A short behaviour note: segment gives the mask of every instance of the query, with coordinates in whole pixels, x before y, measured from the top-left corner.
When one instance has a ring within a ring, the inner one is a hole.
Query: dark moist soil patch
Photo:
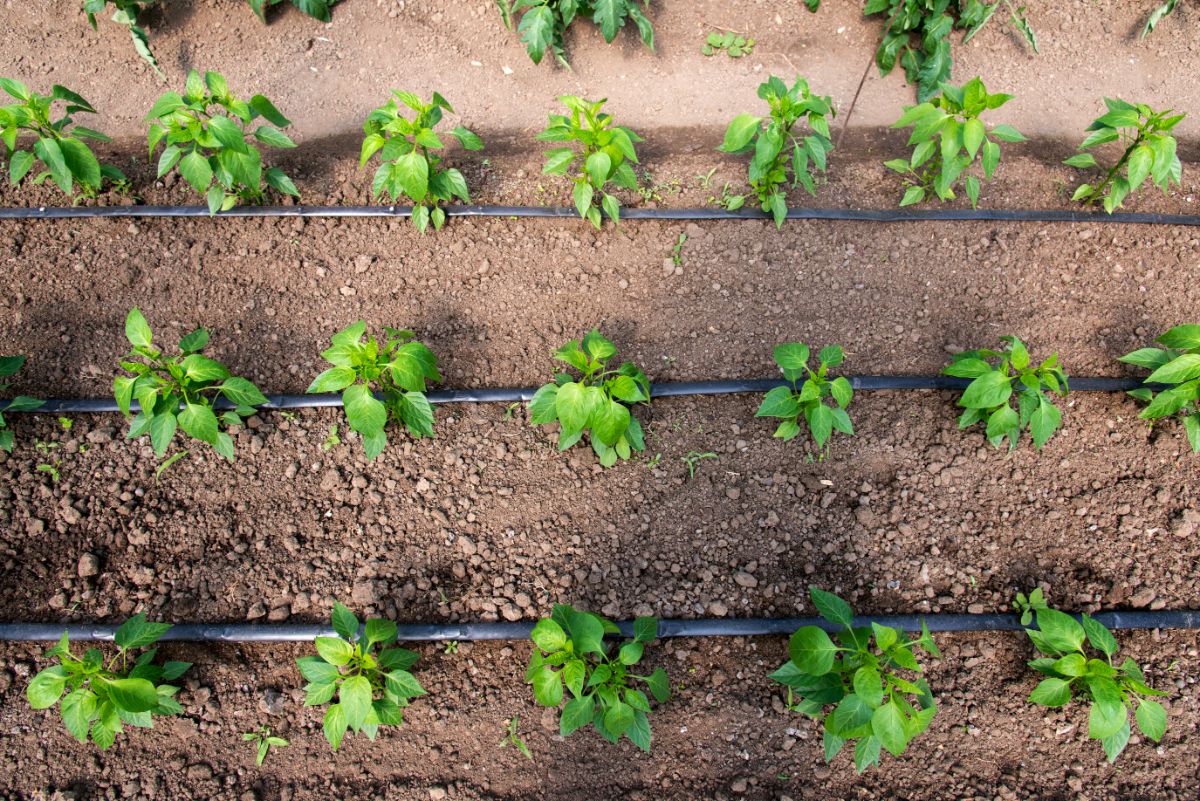
[[[1197,637],[1193,634],[1147,632],[1121,635],[1122,653],[1141,661],[1152,684],[1171,691],[1168,733],[1159,746],[1135,736],[1115,767],[1108,766],[1098,743],[1086,740],[1086,709],[1077,703],[1063,710],[1043,710],[1024,701],[1037,679],[1024,665],[1032,652],[1022,633],[939,636],[945,659],[931,664],[928,675],[941,709],[930,730],[912,743],[906,755],[858,778],[846,754],[827,767],[822,760],[819,729],[811,722],[784,709],[781,689],[764,678],[786,658],[783,638],[678,640],[658,644],[648,662],[669,669],[676,696],[653,713],[654,753],[645,756],[626,742],[611,748],[588,730],[560,739],[555,712],[536,707],[522,681],[529,648],[525,643],[460,644],[455,655],[436,645],[423,645],[417,675],[430,693],[407,710],[405,727],[383,731],[376,742],[352,738],[333,756],[320,731],[321,711],[304,708],[293,659],[311,651],[304,646],[164,646],[163,655],[196,662],[180,695],[184,716],[158,721],[154,730],[126,734],[105,754],[69,738],[55,712],[31,712],[23,699],[26,677],[44,665],[38,646],[10,645],[0,650],[0,752],[8,768],[0,778],[0,792],[19,799],[68,789],[78,799],[231,798],[264,801],[357,798],[427,801],[431,799],[684,799],[959,799],[1139,799],[1177,801],[1194,798],[1200,752]],[[272,752],[263,768],[255,768],[253,749],[240,735],[262,725],[289,739],[292,745]],[[535,760],[498,745],[513,716]]]

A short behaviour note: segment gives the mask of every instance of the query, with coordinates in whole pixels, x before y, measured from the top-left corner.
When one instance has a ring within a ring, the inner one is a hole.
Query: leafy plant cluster
[[[1174,114],[1172,110],[1157,112],[1145,104],[1132,104],[1120,99],[1105,98],[1107,113],[1093,121],[1088,130],[1092,132],[1077,148],[1080,152],[1064,161],[1066,165],[1082,169],[1102,169],[1091,149],[1107,143],[1119,141],[1124,147],[1123,155],[1094,183],[1083,183],[1075,191],[1071,199],[1088,205],[1100,202],[1107,213],[1111,213],[1122,206],[1127,197],[1138,190],[1148,179],[1166,194],[1172,182],[1181,185],[1182,165],[1176,153],[1178,141],[1169,133],[1187,114]]]
[[[559,422],[559,451],[567,450],[588,434],[590,444],[604,467],[613,466],[618,459],[628,459],[633,451],[643,451],[645,447],[643,431],[639,422],[631,413],[630,405],[650,401],[650,383],[643,371],[631,362],[625,362],[615,369],[609,367],[618,350],[612,342],[594,329],[581,340],[572,340],[554,352],[554,358],[569,365],[582,375],[576,381],[570,373],[556,374],[555,381],[540,387],[530,402],[530,419],[536,426]]]
[[[833,149],[828,120],[836,115],[830,96],[814,96],[806,79],[798,77],[790,88],[779,78],[772,76],[758,88],[758,96],[767,102],[771,113],[765,118],[745,113],[737,115],[728,125],[720,151],[728,153],[753,153],[747,177],[763,211],[772,214],[777,227],[781,227],[787,213],[786,187],[800,185],[811,195],[815,195],[814,169],[824,172],[828,165],[828,155]],[[744,203],[744,195],[726,199],[726,209],[735,210]],[[796,129],[803,121],[807,129]],[[790,185],[788,179],[789,168],[791,173]]]
[[[513,30],[513,20],[519,18],[516,28],[526,46],[529,58],[538,65],[549,48],[558,63],[565,68],[570,68],[565,56],[564,43],[566,31],[576,19],[590,19],[599,27],[606,42],[611,43],[629,20],[633,22],[647,48],[654,51],[654,34],[652,25],[645,12],[649,9],[649,0],[554,0],[495,0],[506,28]]]
[[[955,30],[965,31],[962,41],[966,45],[1002,8],[1008,12],[1010,21],[1034,52],[1038,52],[1037,37],[1026,16],[1026,6],[1006,0],[865,0],[864,16],[878,15],[886,19],[884,31],[875,55],[875,62],[882,76],[886,76],[899,64],[905,73],[907,83],[916,85],[918,103],[924,103],[936,95],[939,86],[950,78],[952,67],[951,33]],[[804,0],[809,11],[817,11],[821,0]]]
[[[557,98],[569,109],[570,115],[550,114],[548,127],[538,134],[538,141],[570,143],[565,146],[546,151],[543,174],[569,176],[574,180],[573,201],[581,217],[590,221],[598,231],[601,226],[601,209],[614,223],[619,221],[620,200],[608,191],[609,184],[632,190],[637,189],[637,178],[629,163],[639,163],[634,145],[643,139],[630,129],[615,124],[612,116],[601,111],[606,100],[589,101],[577,96],[564,95]]]
[[[323,731],[333,750],[338,750],[348,731],[364,734],[373,741],[382,725],[400,726],[403,722],[403,710],[412,699],[427,694],[410,671],[420,657],[418,653],[393,646],[397,639],[397,626],[392,620],[368,619],[362,627],[352,611],[339,603],[334,604],[332,623],[336,636],[317,637],[314,643],[318,655],[296,659],[302,677],[307,681],[305,706],[328,706],[323,720]]]
[[[317,376],[308,389],[308,393],[341,392],[347,420],[351,428],[360,434],[367,457],[373,460],[386,447],[387,437],[384,429],[389,419],[401,421],[413,437],[433,436],[433,410],[425,394],[427,382],[441,380],[436,357],[426,346],[416,340],[414,331],[386,327],[382,343],[373,336],[366,336],[366,322],[358,321],[331,337],[331,347],[321,354],[333,366]],[[382,399],[372,393],[377,387]]]
[[[1149,687],[1137,662],[1127,656],[1118,667],[1114,661],[1119,648],[1116,640],[1106,627],[1084,613],[1080,620],[1047,606],[1038,589],[1026,599],[1019,595],[1016,605],[1022,616],[1023,625],[1032,617],[1038,628],[1025,630],[1036,650],[1044,655],[1029,662],[1030,667],[1046,676],[1031,693],[1029,700],[1036,705],[1055,708],[1066,706],[1075,695],[1091,701],[1087,737],[1101,742],[1109,762],[1114,762],[1128,744],[1131,734],[1129,715],[1131,711],[1141,733],[1155,742],[1160,741],[1166,732],[1167,714],[1162,705],[1152,698],[1168,694]],[[1102,658],[1091,656],[1084,646],[1084,639]]]
[[[914,653],[918,647],[936,658],[941,656],[925,624],[919,637],[907,638],[898,630],[872,622],[870,627],[855,627],[851,607],[842,598],[813,586],[809,594],[820,616],[838,629],[833,639],[821,626],[800,627],[789,639],[789,660],[769,677],[788,687],[790,708],[822,722],[825,761],[831,762],[847,743],[853,743],[855,766],[859,773],[880,762],[883,749],[895,756],[903,754],[909,743],[927,729],[937,712],[932,693]]]
[[[981,422],[986,423],[986,436],[993,446],[999,447],[1006,438],[1010,440],[1010,450],[1015,449],[1022,431],[1028,428],[1036,448],[1040,449],[1061,426],[1061,413],[1048,394],[1047,390],[1064,397],[1069,393],[1068,377],[1058,365],[1057,353],[1035,367],[1027,348],[1017,337],[1000,337],[1008,346],[1002,351],[983,349],[955,354],[943,374],[972,380],[957,403],[966,409],[959,419],[960,430]],[[1017,403],[1016,410],[1011,404],[1015,394]]]
[[[109,748],[126,725],[151,729],[154,716],[175,715],[183,711],[174,697],[179,688],[169,683],[183,675],[191,664],[172,660],[160,665],[154,663],[157,650],[151,647],[134,658],[130,653],[153,645],[172,627],[168,624],[148,622],[141,613],[126,621],[115,633],[116,654],[106,660],[100,648],[89,648],[81,659],[72,654],[67,633],[44,655],[59,662],[37,673],[27,688],[27,699],[33,709],[46,709],[58,704],[63,722],[68,732],[82,744],[90,739],[103,750]]]
[[[257,145],[247,140],[250,135],[256,143],[277,148],[294,148],[294,142],[280,130],[291,124],[264,95],[258,94],[246,102],[231,94],[223,75],[207,71],[202,79],[196,69],[188,73],[184,95],[169,90],[157,100],[147,116],[149,122],[148,145],[151,157],[160,145],[164,145],[156,168],[159,179],[175,168],[195,191],[205,196],[210,213],[226,210],[239,203],[260,203],[265,200],[267,187],[298,199],[299,193],[291,179],[278,167],[263,168],[262,156]],[[260,117],[270,124],[260,123],[250,128]]]
[[[788,343],[776,346],[773,353],[774,359],[791,386],[778,386],[766,394],[756,413],[756,417],[783,418],[773,436],[787,442],[801,434],[801,418],[807,427],[819,451],[823,451],[834,430],[850,435],[855,433],[846,409],[853,398],[853,389],[846,377],[829,378],[829,369],[839,367],[844,360],[843,350],[838,346],[827,346],[821,349],[817,357],[818,365],[816,370],[809,368],[810,352],[808,346],[801,343]],[[828,405],[825,400],[831,400],[834,405]]]
[[[49,96],[39,95],[17,80],[0,76],[0,89],[19,102],[0,107],[0,139],[3,143],[10,182],[16,187],[30,173],[35,163],[40,161],[44,169],[34,175],[33,184],[40,185],[49,179],[65,194],[74,197],[77,185],[79,194],[85,197],[93,197],[100,191],[105,180],[124,186],[127,179],[120,170],[110,165],[102,165],[84,140],[107,142],[112,140],[101,132],[75,124],[73,116],[79,112],[95,114],[95,109],[80,95],[61,85],[54,85]],[[62,101],[66,106],[62,116],[54,120],[53,104]],[[30,149],[18,148],[19,137],[33,136],[32,146],[20,143]]]
[[[458,169],[441,167],[442,157],[434,152],[445,147],[434,129],[441,120],[443,110],[454,114],[453,109],[443,96],[435,91],[429,104],[412,93],[393,91],[394,98],[371,112],[363,126],[365,137],[361,148],[360,168],[377,153],[382,163],[376,171],[372,184],[372,195],[377,196],[384,192],[394,201],[401,195],[407,195],[414,204],[412,219],[418,230],[424,232],[431,221],[438,231],[445,222],[445,211],[438,204],[452,201],[456,196],[465,203],[470,203],[467,181]],[[479,137],[460,125],[450,132],[466,150],[481,150],[484,144]],[[396,100],[416,113],[411,120],[402,114]]]
[[[648,716],[652,708],[648,697],[633,684],[633,679],[643,683],[657,702],[662,703],[670,698],[670,683],[666,671],[660,667],[647,676],[631,672],[643,658],[645,646],[656,640],[658,621],[652,617],[637,618],[634,625],[634,637],[616,649],[605,644],[605,635],[620,635],[620,629],[610,621],[591,613],[577,610],[568,605],[555,605],[550,617],[538,622],[530,635],[534,646],[524,681],[532,686],[535,702],[546,707],[559,708],[568,692],[569,698],[560,715],[560,735],[567,736],[590,724],[605,739],[615,744],[623,735],[645,752],[650,750],[652,736]]]
[[[1013,97],[1006,94],[989,94],[978,77],[959,87],[946,83],[941,84],[941,94],[929,101],[908,108],[892,128],[913,128],[908,143],[914,149],[911,158],[888,161],[884,165],[903,176],[908,186],[900,203],[901,207],[921,202],[933,194],[943,201],[955,198],[954,188],[975,160],[979,157],[985,181],[991,179],[1000,161],[1001,149],[994,139],[1006,142],[1021,142],[1027,139],[1009,124],[996,125],[989,133],[979,116],[985,111],[1000,108]],[[963,181],[973,209],[977,207],[981,187],[980,178],[968,174]]]
[[[755,44],[754,39],[732,31],[721,33],[714,32],[708,34],[701,51],[704,56],[712,56],[722,51],[731,58],[737,59],[752,54]]]
[[[11,412],[30,411],[40,408],[45,402],[28,396],[21,395],[16,397],[4,404],[3,411]],[[6,379],[16,374],[25,365],[26,357],[22,355],[16,356],[0,356],[0,379]],[[11,453],[14,446],[14,434],[8,426],[2,413],[0,413],[0,450]],[[0,392],[4,392],[9,388],[8,384],[0,383]]]
[[[1155,340],[1165,348],[1143,348],[1120,357],[1120,361],[1153,371],[1146,379],[1147,383],[1166,387],[1156,392],[1148,386],[1130,391],[1129,395],[1149,405],[1140,413],[1142,418],[1153,422],[1174,416],[1181,416],[1188,440],[1194,452],[1200,453],[1200,325],[1190,324],[1173,327]]]
[[[234,460],[234,442],[225,428],[238,426],[255,413],[255,407],[269,401],[253,383],[244,378],[233,376],[224,365],[202,354],[209,341],[209,333],[203,328],[196,329],[179,340],[179,356],[169,356],[154,346],[151,329],[141,312],[135,306],[126,317],[125,334],[133,349],[119,364],[130,375],[114,378],[114,395],[121,413],[132,421],[126,438],[132,439],[148,434],[156,455],[162,459],[179,429],[194,439],[210,444],[222,457]],[[219,397],[233,405],[218,416],[214,407]],[[135,416],[131,408],[134,400],[140,408]]]

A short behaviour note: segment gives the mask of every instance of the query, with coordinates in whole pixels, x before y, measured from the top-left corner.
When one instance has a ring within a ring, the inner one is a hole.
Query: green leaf
[[[604,716],[604,727],[615,736],[623,735],[632,724],[634,717],[634,709],[620,700],[610,705]]]
[[[592,695],[574,698],[567,703],[560,716],[560,735],[565,737],[591,722],[593,718],[595,709],[595,701]]]
[[[1042,395],[1037,406],[1030,419],[1030,431],[1036,448],[1041,449],[1045,443],[1049,440],[1061,425],[1061,412]]]
[[[879,707],[882,702],[884,694],[884,687],[880,673],[873,668],[865,666],[858,669],[853,676],[853,685],[855,694],[871,707]]]
[[[31,707],[36,710],[50,708],[56,703],[62,695],[69,675],[66,669],[58,664],[41,671],[34,676],[26,690],[26,697]]]
[[[815,586],[810,586],[810,595],[818,612],[823,618],[832,623],[843,626],[848,629],[853,628],[853,613],[851,607],[844,600],[832,593],[823,590]]]
[[[1010,125],[1005,124],[1001,124],[994,127],[991,131],[991,135],[1005,142],[1022,142],[1027,141],[1027,138]]]
[[[551,619],[546,618],[539,621],[535,626],[531,634],[531,638],[535,645],[543,651],[549,653],[560,651],[566,646],[567,640],[566,634],[558,623]]]
[[[394,163],[394,175],[406,194],[417,204],[423,202],[428,192],[429,174],[429,166],[427,160],[420,151],[415,150],[397,158]]]
[[[969,409],[990,409],[1007,402],[1011,396],[1012,392],[1011,381],[1006,374],[997,370],[993,370],[978,377],[967,387],[959,401],[959,405]]]
[[[1042,609],[1037,612],[1037,624],[1041,634],[1046,643],[1061,653],[1067,653],[1080,650],[1086,635],[1082,625],[1071,616],[1053,609]]]
[[[382,431],[387,422],[387,413],[386,406],[372,395],[368,387],[363,384],[353,384],[343,392],[343,402],[348,422],[353,430],[361,434],[373,434]]]
[[[879,763],[881,744],[878,738],[871,736],[858,741],[855,745],[854,756],[856,771],[861,774],[870,766]]]
[[[1200,376],[1200,353],[1184,353],[1153,372],[1146,380],[1149,383],[1177,384]]]
[[[109,698],[119,709],[135,713],[151,711],[157,707],[159,702],[158,694],[153,684],[145,679],[131,678],[99,679],[99,685],[106,691]]]
[[[1107,700],[1103,701],[1097,699],[1092,704],[1089,715],[1089,738],[1102,740],[1111,737],[1121,731],[1123,726],[1128,726],[1128,713],[1126,708],[1122,703]]]
[[[744,113],[736,116],[729,124],[725,133],[723,143],[718,149],[723,152],[736,153],[741,151],[748,146],[758,132],[762,121],[761,117]]]
[[[1140,699],[1135,716],[1138,727],[1143,734],[1156,742],[1160,742],[1165,733],[1167,718],[1166,711],[1160,703],[1149,699]]]
[[[70,734],[81,743],[86,743],[90,724],[96,714],[97,702],[97,696],[92,690],[81,687],[63,697],[60,713],[65,726]]]
[[[134,347],[151,349],[152,341],[152,332],[140,310],[135,307],[127,315],[125,326],[125,333],[128,340]]]
[[[539,705],[550,707],[556,707],[561,704],[563,696],[563,687],[560,675],[547,667],[543,667],[535,672],[532,681],[535,700]]]
[[[1071,692],[1070,685],[1067,681],[1056,678],[1049,678],[1042,681],[1029,696],[1030,702],[1047,707],[1060,707],[1066,705],[1071,700]]]
[[[546,48],[551,46],[553,40],[555,19],[554,12],[549,6],[539,5],[528,9],[521,18],[518,29],[521,34],[521,40],[526,43],[528,53],[532,61],[536,64],[540,63]]]
[[[114,636],[114,642],[120,647],[128,650],[145,647],[154,644],[168,631],[172,628],[171,624],[151,622],[147,621],[144,614],[139,613],[125,621],[118,629]]]
[[[647,686],[657,702],[663,703],[669,700],[671,694],[669,677],[665,670],[659,666],[646,680]]]
[[[73,181],[71,173],[67,166],[61,147],[55,139],[48,137],[44,137],[37,140],[34,145],[34,152],[47,166],[54,181],[64,193],[71,194]]]
[[[1090,644],[1108,657],[1112,657],[1118,650],[1118,645],[1116,640],[1105,626],[1084,613],[1081,623]]]
[[[1168,348],[1186,350],[1200,348],[1200,324],[1186,324],[1173,327],[1155,340]]]
[[[348,725],[345,713],[340,703],[336,703],[329,706],[323,721],[323,731],[333,750],[337,751],[344,738]]]
[[[361,730],[371,709],[373,693],[369,679],[363,675],[355,675],[345,679],[341,685],[339,692],[339,701],[346,719],[347,725],[355,731]]]
[[[806,626],[797,630],[789,639],[789,654],[793,663],[803,672],[813,676],[821,676],[830,672],[836,659],[837,649],[825,631],[815,626]]]
[[[333,608],[331,618],[332,625],[336,633],[341,637],[347,640],[354,640],[359,634],[359,622],[354,614],[347,607],[335,601]]]
[[[658,619],[654,617],[645,616],[636,618],[634,625],[634,641],[641,643],[651,643],[658,637]]]
[[[348,664],[354,655],[354,646],[339,637],[317,637],[314,641],[315,648],[319,656],[331,665],[340,666]]]
[[[905,751],[908,741],[906,733],[905,717],[894,700],[875,709],[872,718],[872,730],[873,736],[879,739],[881,745],[890,753],[895,756],[899,756]]]
[[[216,444],[219,427],[218,419],[210,407],[202,403],[188,403],[178,415],[178,424],[188,435],[198,440],[212,444]]]

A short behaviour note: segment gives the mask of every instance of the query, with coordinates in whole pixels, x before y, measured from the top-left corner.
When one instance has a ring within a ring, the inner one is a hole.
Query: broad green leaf
[[[967,388],[959,401],[959,405],[969,409],[990,409],[1007,402],[1012,393],[1011,381],[1007,375],[997,370],[993,370],[978,377]]]
[[[158,695],[153,684],[145,679],[130,678],[98,680],[99,684],[106,692],[110,700],[119,708],[126,711],[135,713],[151,711],[157,707],[159,702]]]
[[[562,650],[565,646],[567,641],[566,634],[558,623],[551,619],[546,618],[539,621],[535,626],[531,634],[531,639],[543,652],[552,653]]]
[[[1138,705],[1135,716],[1138,727],[1144,735],[1158,743],[1165,734],[1167,719],[1166,711],[1160,703],[1149,699],[1140,699]]]
[[[594,696],[589,695],[574,698],[568,702],[561,713],[560,722],[560,736],[567,736],[591,722],[593,718],[595,707]]]
[[[762,121],[761,117],[744,113],[736,116],[729,124],[725,133],[723,143],[718,149],[724,152],[737,153],[747,147],[758,132]]]
[[[1040,683],[1030,695],[1029,700],[1036,704],[1049,707],[1061,707],[1068,703],[1071,698],[1070,684],[1064,680],[1056,678],[1047,678]]]
[[[896,702],[892,701],[877,708],[874,712],[871,720],[873,736],[879,739],[881,745],[890,753],[895,756],[899,756],[905,751],[908,741],[906,732],[905,717]]]
[[[829,672],[833,667],[837,651],[836,647],[824,630],[814,626],[806,626],[797,630],[789,639],[789,654],[793,662],[802,672],[815,676],[820,676]]]
[[[371,708],[373,694],[369,679],[363,675],[357,675],[346,678],[341,685],[339,692],[339,699],[348,726],[356,732],[361,729]]]
[[[331,665],[340,666],[348,664],[354,655],[354,646],[339,637],[317,637],[314,641],[315,648],[319,656]]]
[[[810,586],[810,595],[818,612],[823,618],[832,623],[843,626],[848,629],[853,628],[853,613],[851,607],[843,599],[832,593],[823,590],[815,586]]]
[[[57,665],[41,671],[34,676],[26,690],[26,697],[32,709],[45,709],[53,706],[62,695],[69,674],[64,667]]]

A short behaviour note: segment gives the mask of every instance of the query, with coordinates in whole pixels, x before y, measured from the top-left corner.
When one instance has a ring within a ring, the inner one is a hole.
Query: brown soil
[[[136,610],[167,620],[321,622],[334,598],[401,621],[531,620],[565,600],[614,616],[805,615],[808,584],[838,590],[862,612],[1004,611],[1015,591],[1041,583],[1064,608],[1195,608],[1200,594],[1197,463],[1174,423],[1149,432],[1128,398],[1079,394],[1064,404],[1065,430],[1041,453],[992,451],[978,431],[958,432],[952,393],[862,393],[851,408],[858,436],[836,439],[826,460],[772,439],[750,396],[661,400],[643,411],[650,456],[605,472],[587,450],[556,454],[552,433],[497,405],[439,407],[437,440],[413,442],[397,432],[381,459],[368,465],[337,411],[262,414],[236,435],[240,460],[230,465],[200,447],[156,481],[148,443],[126,443],[116,416],[77,416],[70,431],[46,416],[17,418],[18,449],[0,463],[0,620],[118,620]],[[212,354],[268,391],[301,392],[321,367],[318,354],[332,332],[354,320],[412,326],[441,357],[448,387],[536,385],[551,375],[550,349],[598,324],[658,382],[773,375],[770,347],[781,340],[844,344],[850,373],[936,373],[951,352],[1017,333],[1040,355],[1058,351],[1074,375],[1133,375],[1113,360],[1173,324],[1195,320],[1200,241],[1195,229],[1089,225],[788,223],[631,223],[597,234],[580,221],[454,220],[441,235],[419,237],[405,220],[214,220],[0,223],[0,352],[31,355],[18,389],[47,397],[100,397],[109,393],[126,311],[137,304],[166,341],[201,323],[213,331]],[[654,714],[654,756],[608,747],[589,734],[561,742],[520,681],[526,645],[463,644],[457,656],[426,645],[422,679],[432,694],[414,706],[408,727],[330,757],[315,712],[299,706],[294,647],[169,646],[171,654],[195,661],[181,717],[127,738],[106,755],[72,742],[51,714],[30,712],[22,698],[29,673],[45,665],[34,646],[0,647],[0,796],[25,799],[67,790],[79,798],[646,798],[1194,798],[1197,779],[1197,634],[1132,633],[1120,638],[1157,684],[1173,690],[1169,734],[1160,747],[1135,742],[1114,769],[1085,735],[1082,708],[1051,714],[1023,701],[1034,684],[1023,635],[950,635],[930,677],[943,712],[910,754],[858,779],[844,758],[824,768],[814,727],[788,712],[764,675],[784,659],[783,639],[674,641],[656,652],[683,690]],[[354,170],[358,120],[389,84],[444,91],[491,146],[482,154],[456,154],[478,202],[565,204],[562,186],[544,179],[529,141],[558,92],[606,93],[623,119],[646,134],[646,197],[626,196],[632,206],[696,206],[744,182],[745,163],[712,154],[724,120],[746,107],[763,75],[793,61],[845,106],[879,27],[847,2],[810,17],[799,4],[662,2],[657,60],[629,39],[605,49],[590,32],[571,41],[575,74],[531,67],[488,3],[346,1],[325,28],[285,8],[263,29],[239,1],[173,2],[151,32],[171,76],[200,61],[275,98],[293,119],[302,148],[281,158],[311,203],[368,203],[369,174]],[[1123,64],[1104,92],[1195,108],[1195,9],[1185,4],[1145,43],[1129,39],[1145,9],[1104,1],[1035,10],[1044,55],[1034,58],[999,24],[960,50],[956,78],[982,73],[993,90],[1020,88],[1009,119],[1036,141],[1006,149],[1000,177],[984,189],[987,206],[1065,208],[1074,171],[1058,165],[1095,111],[1098,79],[1080,61]],[[161,88],[134,58],[124,32],[37,4],[4,6],[0,74],[71,85],[106,111],[105,127],[123,139],[106,154],[130,173],[144,202],[195,202],[173,178],[156,185],[143,173],[139,119]],[[854,126],[817,200],[795,195],[793,204],[889,208],[902,190],[879,164],[903,150],[903,137],[877,131],[912,94],[896,77],[868,82]],[[763,42],[753,61],[704,61],[697,21],[744,25]],[[294,742],[258,770],[239,734],[267,722]],[[1193,213],[1197,187],[1189,165],[1182,191],[1136,198],[1131,209]],[[536,762],[496,746],[510,717],[519,716]],[[61,203],[49,190],[16,193],[4,186],[2,205]],[[134,77],[109,84],[112,63],[127,64]],[[712,451],[689,480],[684,457]],[[321,449],[332,425],[344,443]],[[685,233],[680,266],[670,256]]]

